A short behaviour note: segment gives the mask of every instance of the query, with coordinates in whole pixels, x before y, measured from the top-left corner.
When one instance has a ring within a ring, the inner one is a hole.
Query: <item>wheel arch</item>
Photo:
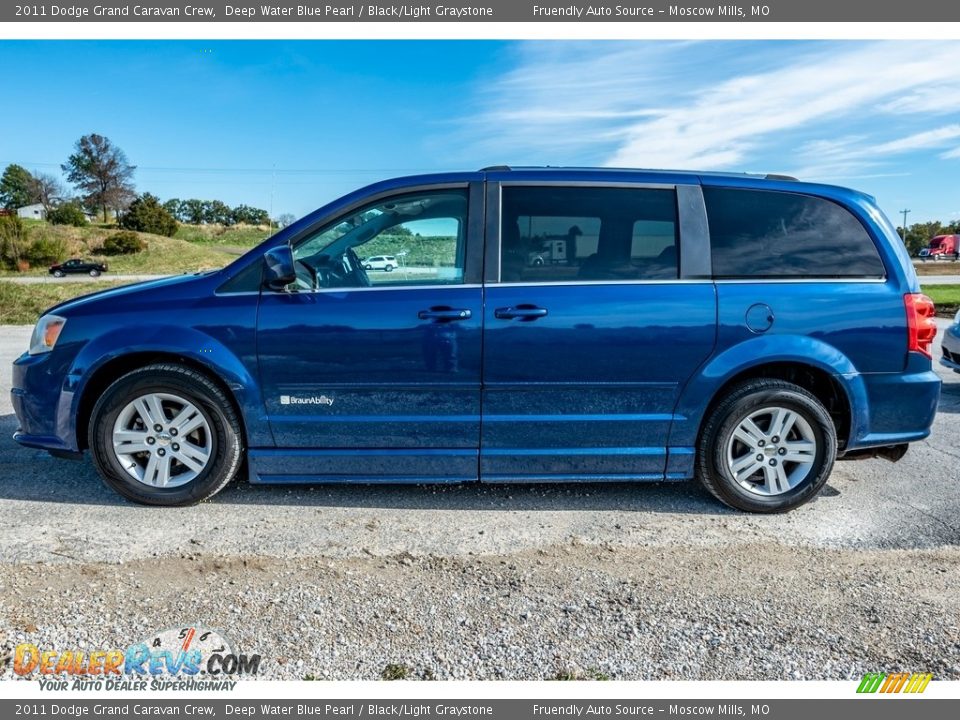
[[[271,446],[273,442],[256,373],[254,336],[252,332],[235,335],[229,347],[215,337],[190,327],[144,325],[119,327],[97,337],[85,345],[74,359],[65,382],[64,400],[70,398],[61,409],[58,420],[63,437],[74,437],[78,450],[85,449],[91,412],[98,398],[111,383],[127,372],[157,362],[176,363],[201,373],[223,391],[233,404],[239,418],[246,446]],[[252,369],[243,361],[244,356],[251,359]]]
[[[116,356],[104,362],[95,369],[85,383],[77,401],[76,422],[76,440],[78,449],[83,450],[88,448],[87,436],[93,408],[105,390],[114,382],[130,372],[150,365],[163,363],[181,365],[201,374],[220,389],[230,401],[238,417],[245,442],[248,436],[245,417],[241,403],[233,389],[222,377],[209,366],[191,357],[174,352],[153,350],[132,352]]]
[[[841,454],[851,440],[863,434],[869,425],[868,395],[862,379],[850,360],[835,348],[809,336],[760,336],[728,349],[711,359],[686,386],[677,405],[676,415],[680,418],[696,419],[696,423],[684,423],[669,443],[674,446],[697,447],[704,426],[712,411],[732,387],[750,379],[767,378],[791,382],[811,392],[826,408],[834,422],[837,431],[838,449]]]
[[[792,361],[776,361],[756,365],[743,369],[730,377],[718,387],[707,405],[700,421],[697,433],[697,447],[707,420],[716,407],[733,388],[748,381],[758,379],[776,379],[792,383],[807,390],[823,404],[834,423],[836,429],[838,448],[842,450],[846,445],[850,436],[852,416],[850,398],[846,390],[837,377],[814,365]]]

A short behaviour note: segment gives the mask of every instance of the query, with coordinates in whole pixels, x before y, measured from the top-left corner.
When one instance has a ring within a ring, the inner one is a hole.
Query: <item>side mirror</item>
[[[280,291],[290,284],[296,281],[295,265],[292,250],[288,245],[282,245],[266,252],[263,257],[265,265],[264,274],[264,285],[273,290]]]

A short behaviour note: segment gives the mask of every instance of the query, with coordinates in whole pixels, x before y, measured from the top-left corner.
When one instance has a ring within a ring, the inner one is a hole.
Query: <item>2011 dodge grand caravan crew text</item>
[[[772,512],[793,508],[817,495],[838,457],[882,456],[899,460],[909,443],[928,436],[941,389],[929,355],[937,326],[904,247],[873,199],[853,191],[780,177],[652,171],[496,167],[482,171],[402,178],[379,183],[339,199],[273,236],[223,270],[107,290],[55,306],[38,321],[29,351],[15,361],[12,393],[20,443],[70,457],[88,449],[107,484],[131,500],[160,505],[185,505],[210,497],[245,469],[251,483],[637,481],[699,479],[718,500],[745,511]],[[403,257],[391,273],[367,273],[359,257]]]

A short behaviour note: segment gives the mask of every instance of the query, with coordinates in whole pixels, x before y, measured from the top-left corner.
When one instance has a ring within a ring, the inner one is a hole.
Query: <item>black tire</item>
[[[56,278],[60,278],[64,277],[64,273],[62,271],[58,270],[53,272],[53,276]]]
[[[126,374],[109,386],[94,405],[89,424],[88,441],[95,467],[107,486],[134,502],[150,505],[171,506],[191,505],[212,497],[236,477],[241,466],[244,455],[243,437],[240,421],[231,401],[224,392],[203,374],[183,366],[165,363],[149,365]],[[212,447],[210,460],[197,477],[182,486],[163,488],[149,486],[130,476],[124,469],[113,450],[112,433],[117,417],[125,406],[140,395],[157,392],[171,393],[190,401],[198,408],[211,429]]]
[[[386,272],[392,272],[394,268],[394,266],[388,264],[384,268]]]
[[[817,495],[827,481],[836,458],[837,446],[836,431],[831,417],[821,402],[804,388],[785,381],[772,379],[756,379],[735,386],[716,405],[703,427],[698,445],[697,462],[697,477],[707,491],[723,503],[738,510],[759,513],[777,513],[789,511],[807,502]],[[812,432],[816,445],[813,462],[806,476],[788,491],[774,495],[757,494],[741,486],[730,470],[727,461],[727,446],[739,425],[748,415],[768,407],[779,407],[793,411],[805,420]]]
[[[100,275],[100,271],[96,269],[91,269],[88,274],[92,277],[97,277]]]

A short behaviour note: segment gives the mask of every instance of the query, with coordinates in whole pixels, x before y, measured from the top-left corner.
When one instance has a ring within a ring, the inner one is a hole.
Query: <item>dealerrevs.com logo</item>
[[[240,677],[257,675],[262,657],[258,654],[242,654],[234,652],[229,642],[217,631],[196,626],[165,629],[123,649],[111,649],[87,651],[76,649],[48,649],[29,643],[18,644],[14,650],[13,671],[16,676],[39,680],[41,690],[232,690]]]

